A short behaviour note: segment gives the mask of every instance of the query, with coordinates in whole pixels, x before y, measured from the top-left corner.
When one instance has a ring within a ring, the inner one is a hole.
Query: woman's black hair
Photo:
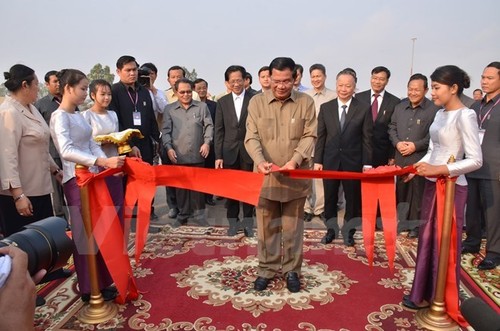
[[[21,88],[24,81],[26,81],[28,85],[32,85],[31,84],[35,78],[35,74],[34,70],[24,65],[20,64],[16,64],[10,68],[9,72],[4,72],[4,77],[6,80],[4,83],[5,87],[11,92],[15,92]]]
[[[450,87],[456,84],[458,88],[457,95],[460,96],[465,88],[470,88],[470,78],[467,73],[458,67],[454,65],[445,65],[437,68],[430,76],[432,81],[435,82],[446,85]]]
[[[87,79],[86,75],[82,72],[80,70],[74,69],[64,69],[60,71],[56,75],[59,80],[60,84],[60,88],[61,94],[64,94],[66,86],[73,87],[79,84],[82,79]]]

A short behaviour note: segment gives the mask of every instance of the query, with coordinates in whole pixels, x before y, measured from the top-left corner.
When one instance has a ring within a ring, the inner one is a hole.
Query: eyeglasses
[[[232,80],[228,82],[230,86],[239,85],[243,84],[244,81],[240,79],[236,79],[238,80]]]
[[[177,92],[181,95],[188,94],[192,94],[192,91],[190,90],[188,91],[179,91]]]
[[[294,81],[292,80],[287,80],[279,81],[272,79],[271,78],[271,82],[276,85],[281,85],[288,86],[292,85]]]

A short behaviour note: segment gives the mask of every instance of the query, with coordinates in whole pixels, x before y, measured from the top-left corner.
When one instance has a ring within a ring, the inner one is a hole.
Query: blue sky
[[[0,70],[5,71],[14,63],[22,63],[34,68],[41,80],[46,71],[68,67],[77,68],[87,73],[96,62],[108,65],[114,70],[117,57],[126,54],[135,56],[139,63],[154,62],[159,69],[158,88],[167,89],[166,72],[171,65],[181,65],[197,70],[199,76],[207,79],[212,95],[224,91],[223,72],[230,64],[242,64],[254,77],[253,88],[258,89],[257,70],[277,56],[290,56],[307,69],[312,63],[323,63],[327,69],[327,86],[334,88],[336,73],[346,67],[353,67],[358,73],[358,91],[369,88],[370,71],[374,66],[385,65],[393,72],[387,90],[401,96],[406,94],[406,85],[410,72],[413,36],[417,38],[415,45],[414,71],[429,75],[438,65],[453,64],[460,66],[472,76],[472,87],[466,94],[472,95],[472,89],[479,87],[481,72],[487,63],[500,60],[500,25],[498,19],[500,0],[470,1],[409,1],[383,0],[331,1],[264,0],[246,1],[213,0],[171,1],[92,0],[80,1],[54,0],[0,0],[3,31],[0,54]],[[310,86],[309,75],[306,74],[302,84]]]

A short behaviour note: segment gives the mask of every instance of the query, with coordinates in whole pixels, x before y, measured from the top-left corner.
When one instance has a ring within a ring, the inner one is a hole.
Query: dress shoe
[[[36,295],[36,299],[35,304],[36,307],[39,307],[45,304],[46,302],[46,301],[42,296],[38,295]]]
[[[500,265],[500,257],[496,257],[498,258],[485,258],[480,264],[479,262],[478,269],[481,270],[489,270],[494,269],[498,266]]]
[[[297,272],[288,272],[287,275],[286,279],[287,285],[288,290],[292,293],[296,293],[300,291],[300,280],[298,275]]]
[[[416,228],[412,229],[408,232],[407,237],[410,238],[418,238],[419,234],[419,228]]]
[[[330,244],[336,237],[336,235],[335,230],[331,229],[328,229],[326,235],[322,238],[321,243],[324,244]]]
[[[428,304],[423,304],[419,305],[410,300],[410,296],[408,295],[404,295],[402,302],[403,306],[412,310],[418,310],[426,308],[430,307],[429,306]]]
[[[253,228],[249,227],[246,227],[242,230],[244,231],[244,235],[249,238],[255,237],[254,236],[254,232]]]
[[[159,219],[158,214],[157,216],[153,210],[150,215],[150,221],[157,221]]]
[[[464,245],[461,250],[461,254],[475,254],[479,253],[479,249],[477,248],[473,248],[469,246],[466,246]]]
[[[262,277],[259,276],[255,281],[254,284],[254,290],[258,291],[262,291],[266,289],[269,283],[270,279]]]
[[[110,301],[115,299],[118,294],[116,287],[112,286],[110,286],[100,291],[104,301]],[[86,293],[85,293],[81,295],[81,298],[83,302],[89,302],[90,300],[90,294]]]
[[[312,213],[306,212],[304,214],[304,220],[305,222],[309,222],[313,219],[314,215]]]
[[[179,212],[178,208],[171,208],[168,213],[168,217],[171,218],[176,218]]]
[[[72,271],[68,269],[67,269],[62,268],[58,269],[45,275],[40,282],[41,283],[46,283],[57,279],[61,279],[70,277],[72,275]]]
[[[211,198],[206,198],[205,201],[206,204],[212,206],[216,205],[216,202]]]
[[[238,232],[236,226],[232,226],[230,225],[228,229],[227,234],[229,236],[236,236]]]
[[[354,235],[356,231],[355,229],[350,229],[346,235],[345,236],[343,232],[343,237],[344,245],[348,247],[353,247],[355,246]]]

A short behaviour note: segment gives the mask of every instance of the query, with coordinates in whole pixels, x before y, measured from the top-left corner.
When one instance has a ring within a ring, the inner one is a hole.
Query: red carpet
[[[51,289],[41,289],[42,293],[46,293],[47,305],[37,309],[36,324],[38,330],[91,330],[102,329],[125,330],[419,330],[414,319],[414,313],[403,309],[400,304],[402,296],[408,293],[413,271],[416,242],[400,235],[398,239],[394,273],[389,270],[382,242],[382,234],[377,235],[374,264],[370,268],[364,253],[361,236],[357,233],[356,248],[345,248],[340,239],[329,245],[323,245],[319,242],[325,231],[306,230],[304,245],[305,257],[302,276],[302,290],[298,293],[290,294],[282,277],[276,277],[266,292],[254,292],[253,285],[256,264],[256,241],[239,236],[234,238],[225,237],[226,228],[181,227],[174,230],[167,226],[162,233],[151,235],[141,258],[141,265],[135,267],[138,286],[142,294],[139,300],[119,307],[119,315],[105,323],[94,326],[82,324],[75,317],[82,304],[75,293],[75,277]],[[465,297],[481,295],[482,290],[464,274],[468,281],[462,285],[461,295]]]

